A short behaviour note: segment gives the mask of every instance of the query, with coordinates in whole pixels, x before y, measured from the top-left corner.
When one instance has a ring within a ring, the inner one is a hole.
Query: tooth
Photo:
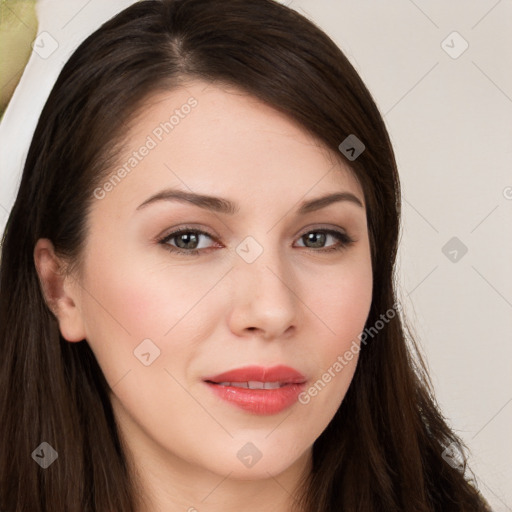
[[[242,388],[248,388],[248,383],[246,382],[232,382],[228,384],[230,385],[230,386]]]
[[[251,389],[264,389],[264,385],[265,386],[263,382],[255,381],[249,381],[248,384],[248,388]]]
[[[216,384],[223,386],[229,386],[241,388],[256,389],[277,389],[284,386],[284,383],[276,382],[262,382],[258,381],[238,382],[224,382],[220,382]]]

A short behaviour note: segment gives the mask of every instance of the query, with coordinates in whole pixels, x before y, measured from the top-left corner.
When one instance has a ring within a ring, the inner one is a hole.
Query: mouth
[[[233,370],[214,376],[202,379],[216,396],[236,407],[250,413],[260,415],[272,415],[281,412],[294,404],[297,400],[298,396],[305,386],[306,378],[298,371],[287,366],[280,365],[269,368],[251,366]]]

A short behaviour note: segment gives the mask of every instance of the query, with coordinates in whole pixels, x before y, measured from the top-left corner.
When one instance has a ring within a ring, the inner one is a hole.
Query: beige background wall
[[[496,512],[512,511],[512,243],[512,4],[511,0],[453,1],[396,0],[385,2],[362,0],[288,0],[282,1],[311,18],[339,44],[366,82],[385,118],[395,147],[403,185],[404,219],[399,271],[402,301],[417,337],[427,358],[440,404],[446,416],[471,449],[472,464],[482,490]],[[24,158],[42,105],[65,59],[76,45],[102,21],[132,1],[72,0],[45,0],[39,3],[39,34],[46,32],[36,41],[41,55],[34,52],[0,126],[0,232],[3,228],[15,196]]]

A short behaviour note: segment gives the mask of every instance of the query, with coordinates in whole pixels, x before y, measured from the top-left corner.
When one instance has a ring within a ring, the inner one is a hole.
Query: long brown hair
[[[395,303],[394,267],[400,223],[400,188],[394,156],[385,125],[368,90],[342,52],[324,32],[298,13],[271,0],[151,0],[134,3],[98,29],[82,43],[63,68],[41,114],[26,161],[19,191],[4,234],[0,275],[0,510],[29,512],[136,511],[138,481],[130,469],[108,397],[108,385],[87,342],[69,343],[62,338],[56,319],[45,302],[32,255],[38,238],[49,238],[59,254],[78,266],[87,238],[87,221],[95,187],[109,174],[126,131],[145,98],[158,91],[170,91],[186,78],[237,86],[289,116],[325,144],[351,168],[364,189],[372,254],[374,293],[367,326],[374,326]],[[365,340],[352,383],[337,413],[313,446],[313,468],[295,508],[308,512],[485,511],[487,505],[465,475],[465,459],[457,468],[445,454],[449,446],[463,446],[437,409],[424,365],[397,314],[379,332]],[[58,452],[58,461],[44,471],[30,456],[45,441]],[[350,135],[355,135],[367,147],[357,159],[349,162],[337,147]]]

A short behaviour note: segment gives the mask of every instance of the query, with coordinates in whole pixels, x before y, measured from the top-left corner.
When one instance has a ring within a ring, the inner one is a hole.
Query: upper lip
[[[283,365],[272,366],[274,367],[251,366],[247,366],[235,369],[216,375],[208,377],[202,380],[216,383],[227,382],[250,382],[248,381],[265,382],[296,383],[303,383],[306,379],[300,372],[293,368]]]

